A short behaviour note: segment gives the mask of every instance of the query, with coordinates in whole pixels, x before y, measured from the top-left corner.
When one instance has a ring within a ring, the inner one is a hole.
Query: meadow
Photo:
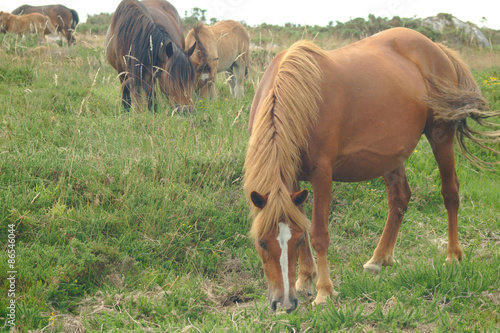
[[[226,82],[218,80],[218,99],[196,101],[193,113],[174,113],[164,98],[160,100],[157,112],[122,109],[117,74],[106,61],[103,35],[79,34],[76,46],[37,45],[36,38],[21,39],[11,35],[0,35],[0,273],[0,293],[6,296],[9,285],[9,224],[15,229],[15,330],[7,325],[9,297],[0,296],[0,331],[25,332],[328,332],[337,331],[372,332],[425,332],[500,331],[500,172],[480,170],[457,152],[457,172],[460,182],[459,234],[465,257],[461,264],[445,265],[447,234],[446,212],[440,193],[440,176],[428,142],[423,138],[405,165],[413,195],[396,244],[396,264],[375,277],[363,272],[362,265],[371,257],[385,222],[387,211],[385,186],[382,179],[353,184],[333,183],[329,231],[331,243],[328,259],[335,289],[340,293],[323,307],[313,307],[304,300],[292,314],[270,312],[266,294],[267,289],[260,261],[248,232],[251,220],[242,190],[242,170],[248,138],[248,116],[254,92],[265,69],[277,50],[257,44],[252,50],[252,63],[243,101],[232,100]],[[461,48],[461,54],[472,67],[475,76],[492,109],[500,109],[500,48],[485,50]],[[284,49],[293,41],[264,33],[259,35]],[[352,41],[334,37],[322,40],[321,45],[332,49]],[[485,159],[499,159],[471,147],[474,152]],[[306,215],[311,216],[311,198],[305,204]],[[315,38],[304,31],[302,37]]]

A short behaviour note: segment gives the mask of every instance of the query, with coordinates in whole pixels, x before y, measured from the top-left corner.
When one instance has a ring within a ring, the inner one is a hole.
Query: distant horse
[[[226,72],[226,76],[229,81],[231,94],[236,98],[243,98],[244,94],[243,82],[248,71],[248,66],[250,57],[249,50],[249,35],[245,28],[238,22],[230,20],[226,20],[215,23],[213,26],[207,26],[202,23],[197,23],[186,37],[186,49],[191,49],[196,43],[196,49],[190,58],[195,68],[198,87],[201,96],[206,96],[208,92],[212,98],[216,97],[216,92],[215,88],[217,73],[222,72]]]
[[[486,111],[488,107],[471,73],[454,52],[415,31],[403,28],[394,28],[339,49],[326,52],[309,42],[298,42],[276,56],[266,71],[256,92],[250,114],[249,130],[251,134],[244,167],[245,172],[244,189],[254,217],[251,229],[269,287],[269,299],[272,310],[281,307],[291,312],[297,305],[297,293],[312,294],[313,282],[317,277],[315,305],[325,303],[328,296],[336,294],[328,271],[327,252],[329,246],[328,223],[332,181],[359,182],[382,176],[386,183],[389,211],[385,228],[372,257],[364,266],[365,270],[376,274],[382,267],[394,263],[394,247],[399,229],[411,195],[403,163],[413,151],[423,133],[431,145],[442,179],[441,191],[448,214],[449,238],[447,253],[447,262],[462,259],[462,251],[458,240],[457,213],[459,205],[458,183],[454,159],[454,136],[462,148],[464,135],[484,148],[484,141],[499,142],[500,132],[479,132],[468,127],[466,118],[477,120],[500,115],[499,111]],[[307,190],[299,190],[299,180],[310,180],[313,191],[313,209],[311,226],[301,206],[308,196]],[[466,149],[461,151],[472,160],[477,159]],[[313,258],[310,243],[316,251],[317,266]],[[480,133],[486,136],[477,139],[471,135]],[[297,282],[296,277],[297,259],[299,263]]]
[[[0,31],[10,32],[16,34],[20,35],[27,34],[38,34],[41,42],[45,42],[45,34],[49,33],[56,33],[56,28],[52,24],[49,18],[41,14],[35,13],[23,16],[16,15],[1,11],[0,14]]]
[[[22,5],[14,10],[12,13],[18,15],[24,15],[34,13],[39,13],[48,16],[51,20],[54,26],[56,26],[58,32],[63,33],[66,38],[69,46],[75,42],[74,31],[76,27],[79,22],[79,18],[77,12],[62,5],[50,5],[38,6]]]
[[[134,0],[123,0],[116,9],[106,36],[106,55],[109,62],[117,71],[122,85],[122,102],[125,109],[129,108],[131,104],[131,93],[136,101],[143,91],[147,99],[149,108],[154,107],[155,91],[155,84],[158,80],[161,89],[169,98],[172,104],[192,108],[192,94],[194,87],[195,72],[193,66],[189,60],[189,53],[184,53],[184,42],[181,21],[176,9],[169,2],[162,0],[146,0],[141,2]]]

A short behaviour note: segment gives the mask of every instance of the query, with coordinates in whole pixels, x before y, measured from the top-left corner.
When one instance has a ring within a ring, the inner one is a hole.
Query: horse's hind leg
[[[446,123],[441,123],[441,126],[436,126],[425,133],[431,146],[439,169],[442,182],[441,187],[441,192],[448,215],[448,238],[447,257],[446,261],[451,263],[455,260],[461,261],[462,257],[462,252],[458,237],[458,210],[460,202],[459,195],[459,183],[455,168],[454,142],[455,130]]]
[[[242,99],[244,96],[244,87],[245,71],[245,67],[240,64],[237,64],[233,66],[233,71],[235,78],[234,97],[238,99]]]
[[[225,72],[226,80],[226,82],[228,82],[230,90],[231,96],[235,97],[235,92],[236,80],[235,76],[233,72],[233,68],[231,68],[231,70]]]
[[[365,271],[372,272],[375,276],[381,270],[382,266],[392,265],[394,262],[394,248],[401,223],[411,196],[411,192],[407,180],[404,166],[402,163],[397,169],[383,176],[386,185],[389,211],[388,217],[381,237],[372,257],[364,266]]]

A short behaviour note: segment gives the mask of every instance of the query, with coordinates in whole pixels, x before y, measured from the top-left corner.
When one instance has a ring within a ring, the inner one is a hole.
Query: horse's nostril
[[[298,299],[296,298],[291,300],[291,305],[289,309],[287,309],[287,313],[291,313],[292,312],[297,308],[298,304]]]
[[[277,309],[278,305],[279,302],[276,300],[275,300],[271,302],[271,308],[274,313]]]

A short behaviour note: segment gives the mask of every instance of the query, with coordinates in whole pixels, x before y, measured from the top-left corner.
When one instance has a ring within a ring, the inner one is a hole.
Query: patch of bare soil
[[[482,295],[485,298],[489,300],[495,305],[500,305],[500,290],[498,290],[494,292],[483,292]]]
[[[238,258],[232,258],[227,260],[222,266],[222,269],[219,276],[216,280],[207,280],[202,288],[206,295],[214,303],[213,310],[218,311],[227,310],[232,312],[247,306],[252,306],[254,298],[252,296],[247,294],[248,288],[263,282],[255,281],[255,278],[249,273],[242,270],[242,261]]]

